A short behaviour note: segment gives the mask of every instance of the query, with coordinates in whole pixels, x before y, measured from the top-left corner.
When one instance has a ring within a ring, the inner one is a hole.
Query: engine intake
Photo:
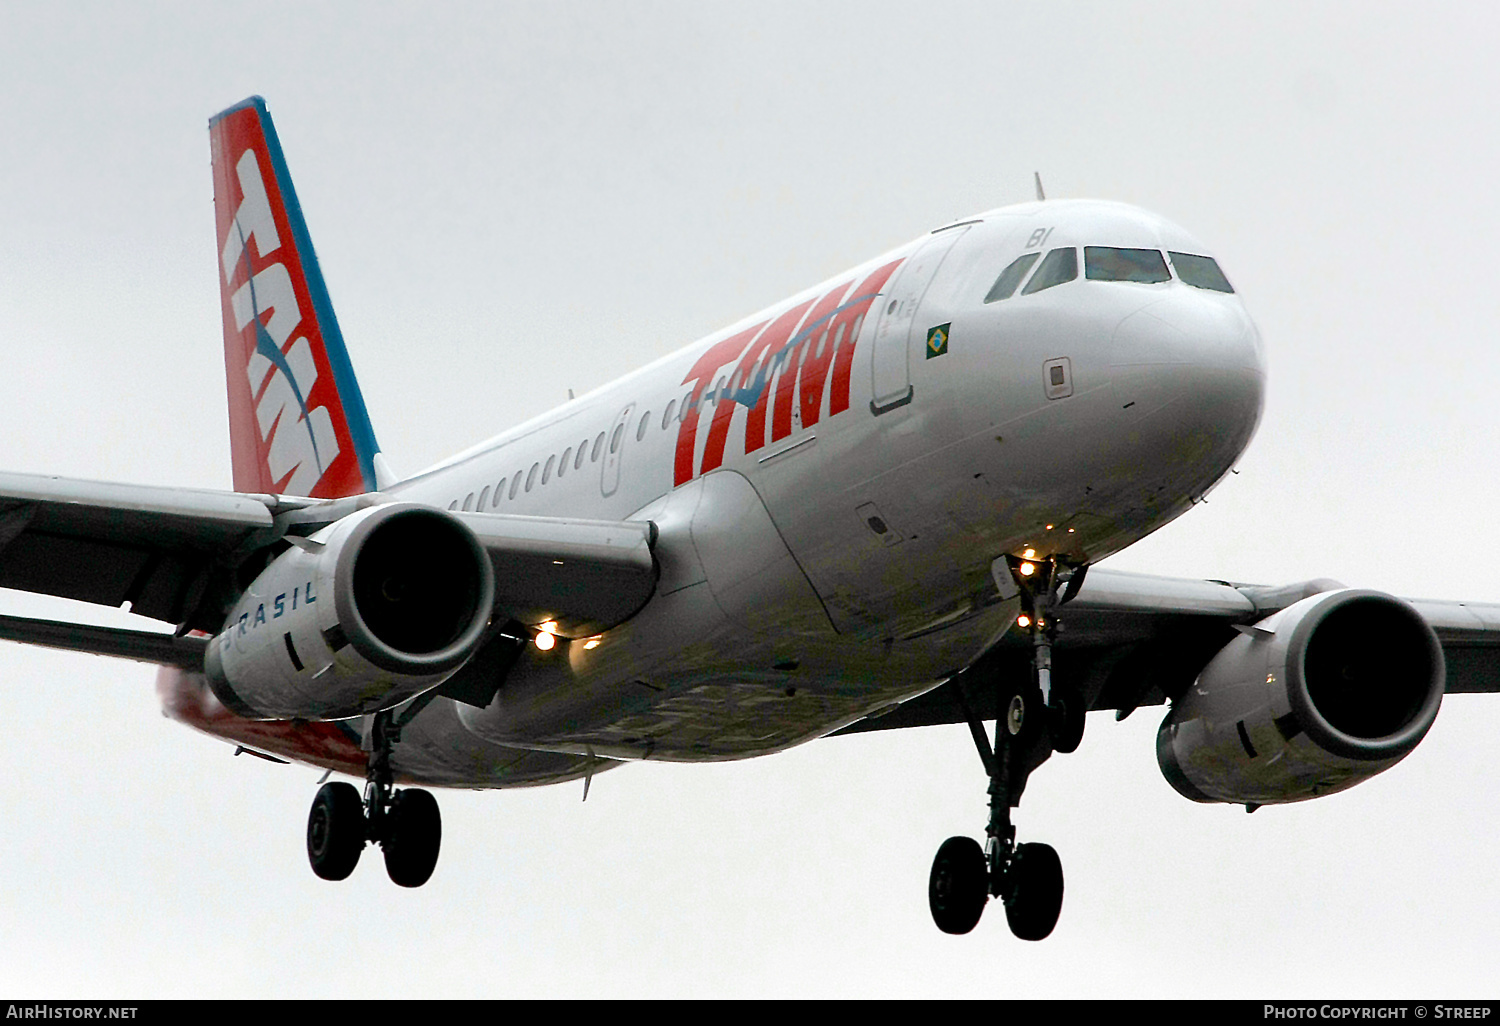
[[[490,616],[495,581],[489,558],[466,525],[442,511],[407,503],[388,503],[352,513],[278,556],[244,593],[208,651],[204,668],[210,685],[222,702],[240,715],[262,718],[338,719],[389,708],[441,683],[468,659],[480,641]]]
[[[1435,720],[1443,695],[1445,671],[1441,647],[1431,628],[1409,604],[1380,592],[1344,589],[1308,597],[1267,618],[1225,646],[1173,706],[1158,732],[1157,753],[1162,773],[1177,791],[1192,800],[1259,805],[1303,800],[1346,789],[1394,765],[1415,748]]]

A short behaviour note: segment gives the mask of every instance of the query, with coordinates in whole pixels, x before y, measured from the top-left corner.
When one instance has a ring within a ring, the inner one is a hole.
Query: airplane
[[[952,222],[408,478],[394,473],[378,446],[265,101],[253,96],[210,119],[234,490],[185,490],[0,473],[0,586],[125,608],[163,623],[159,632],[0,616],[0,638],[158,664],[158,697],[171,718],[264,758],[301,762],[365,782],[323,782],[307,815],[307,856],[318,877],[345,880],[372,843],[397,886],[421,887],[436,869],[443,829],[432,787],[511,788],[581,780],[636,760],[701,762],[765,756],[830,734],[965,722],[990,792],[984,843],[958,836],[940,845],[928,881],[929,906],[939,930],[970,933],[993,897],[1017,938],[1043,940],[1059,919],[1064,888],[1059,856],[1044,842],[1018,843],[1012,816],[1033,770],[1080,747],[1088,713],[1170,704],[1156,741],[1162,774],[1186,799],[1256,807],[1328,795],[1368,779],[1409,755],[1435,720],[1444,693],[1500,688],[1500,605],[1407,600],[1322,579],[1277,586],[1154,577],[1095,566],[1199,504],[1234,467],[1260,423],[1266,374],[1259,333],[1210,250],[1165,218],[1119,202],[1041,199]]]

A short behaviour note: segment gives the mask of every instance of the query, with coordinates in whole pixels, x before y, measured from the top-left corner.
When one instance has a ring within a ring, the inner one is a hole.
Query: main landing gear
[[[964,934],[975,928],[991,895],[1002,900],[1011,932],[1023,940],[1041,940],[1051,933],[1060,914],[1064,888],[1062,868],[1054,848],[1042,843],[1016,844],[1010,809],[1017,806],[1029,774],[1055,751],[1067,753],[1076,750],[1083,735],[1085,703],[1082,697],[1052,686],[1051,651],[1056,629],[1053,611],[1079,590],[1086,567],[1069,569],[1052,558],[1043,560],[1006,557],[1022,598],[1022,614],[1017,623],[1029,633],[1032,644],[1032,671],[1024,683],[996,678],[979,682],[994,686],[998,712],[992,746],[966,694],[964,676],[955,679],[956,693],[989,778],[990,813],[985,847],[967,836],[949,838],[938,850],[929,877],[929,904],[936,925],[947,934]]]
[[[376,714],[372,731],[373,745],[367,770],[367,782],[363,798],[352,784],[334,781],[323,785],[314,799],[307,824],[307,853],[314,872],[324,880],[343,880],[352,873],[367,842],[382,846],[387,872],[393,882],[404,887],[419,887],[431,877],[440,851],[441,823],[438,805],[430,792],[419,789],[394,790],[390,761],[391,749],[399,737],[399,729],[390,712]]]

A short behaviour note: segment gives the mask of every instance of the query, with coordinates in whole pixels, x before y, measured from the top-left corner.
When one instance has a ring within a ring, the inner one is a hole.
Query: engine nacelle
[[[1418,744],[1435,720],[1443,694],[1446,670],[1440,645],[1432,629],[1408,603],[1379,592],[1345,589],[1310,596],[1271,616],[1226,645],[1205,668],[1190,689],[1173,704],[1157,735],[1157,756],[1163,774],[1178,792],[1195,801],[1257,805],[1300,801],[1346,789],[1396,764]]]
[[[493,565],[471,531],[455,518],[439,510],[408,503],[391,503],[358,510],[276,557],[245,592],[208,649],[204,670],[215,695],[234,712],[252,718],[340,719],[389,708],[441,683],[464,663],[477,647],[490,617],[494,587]]]

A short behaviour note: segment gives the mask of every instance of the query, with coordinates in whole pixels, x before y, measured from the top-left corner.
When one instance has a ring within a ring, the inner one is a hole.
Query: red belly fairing
[[[530,750],[499,745],[471,735],[459,722],[451,703],[441,699],[425,708],[405,729],[392,757],[397,783],[445,787],[522,787],[543,785],[592,776],[620,764],[614,760],[586,755]],[[363,779],[368,756],[360,747],[359,721],[251,720],[239,716],[222,705],[207,686],[203,675],[165,666],[158,672],[157,689],[165,715],[204,733],[286,759],[333,770]]]
[[[357,729],[351,721],[248,720],[228,710],[209,690],[202,674],[188,672],[172,667],[161,667],[157,677],[157,689],[164,713],[170,718],[213,736],[232,741],[263,752],[361,777],[365,775],[366,755],[361,749]]]

